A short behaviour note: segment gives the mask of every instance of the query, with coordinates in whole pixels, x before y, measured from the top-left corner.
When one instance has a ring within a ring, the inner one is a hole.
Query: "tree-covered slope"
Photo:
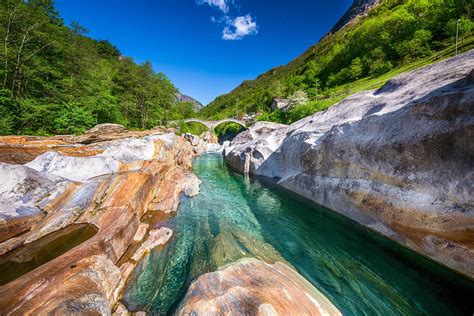
[[[179,119],[182,112],[193,111],[192,105],[180,103],[176,109],[175,94],[177,90],[164,74],[155,72],[149,62],[137,64],[130,58],[124,57],[109,41],[97,41],[86,36],[87,31],[75,22],[68,28],[54,8],[52,0],[1,0],[0,8],[0,134],[42,134],[79,133],[98,123],[119,123],[131,128],[149,128],[169,119]]]
[[[453,55],[457,20],[460,19],[459,23],[460,51],[474,47],[472,34],[473,24],[473,3],[468,0],[382,0],[364,15],[358,16],[337,32],[327,35],[300,56],[286,65],[272,69],[254,80],[246,81],[229,93],[218,97],[200,112],[203,117],[214,118],[239,115],[243,112],[261,112],[260,119],[289,123],[320,110],[324,109],[350,94],[365,89],[376,88],[398,73]],[[311,101],[295,106],[288,112],[277,111],[270,114],[271,99],[291,96],[298,91],[304,91]]]

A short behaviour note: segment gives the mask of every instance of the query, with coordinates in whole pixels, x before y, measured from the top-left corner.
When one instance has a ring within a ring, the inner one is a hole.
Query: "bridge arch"
[[[216,121],[208,121],[200,119],[194,118],[189,118],[184,120],[184,123],[199,123],[205,125],[208,129],[208,130],[212,131],[218,126],[225,123],[234,123],[240,125],[246,129],[247,129],[247,127],[244,122],[236,119],[229,118]]]

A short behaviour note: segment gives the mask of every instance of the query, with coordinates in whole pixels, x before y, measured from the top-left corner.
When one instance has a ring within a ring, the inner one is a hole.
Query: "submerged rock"
[[[472,191],[474,180],[474,82],[473,77],[474,49],[461,55],[418,70],[397,76],[379,90],[359,93],[349,97],[325,111],[316,113],[289,126],[276,126],[272,123],[258,123],[238,136],[225,152],[225,160],[233,167],[243,172],[277,178],[282,186],[342,214],[474,279],[474,202]]]
[[[190,286],[178,312],[179,315],[342,315],[340,311],[321,293],[299,274],[282,262],[271,264],[255,259],[247,258],[226,266],[218,271],[205,274],[201,276]]]

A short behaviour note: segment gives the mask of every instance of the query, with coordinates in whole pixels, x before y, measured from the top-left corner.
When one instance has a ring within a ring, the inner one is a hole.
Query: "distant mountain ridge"
[[[246,80],[229,93],[219,96],[206,106],[202,108],[202,114],[206,117],[214,115],[216,111],[222,111],[223,106],[222,101],[228,104],[232,104],[231,100],[226,100],[234,94],[240,94],[245,90],[260,84],[268,85],[272,80],[285,77],[287,73],[293,72],[304,64],[310,57],[310,55],[314,54],[315,48],[330,35],[335,33],[355,20],[359,17],[364,16],[372,9],[381,4],[382,0],[354,0],[353,4],[348,10],[337,22],[325,36],[319,41],[310,47],[299,56],[291,61],[287,64],[278,66],[260,75],[255,80]]]
[[[364,16],[372,8],[381,2],[383,0],[355,0],[352,5],[348,10],[338,21],[333,27],[330,32],[332,34],[338,31],[343,28],[352,21],[360,16]]]
[[[200,110],[203,106],[203,104],[195,99],[187,95],[185,95],[179,92],[178,91],[175,95],[177,103],[178,102],[187,102],[191,103],[195,106],[196,110]]]
[[[260,113],[259,119],[288,124],[318,111],[326,109],[355,92],[377,88],[392,76],[407,68],[414,69],[424,64],[433,62],[436,55],[447,56],[454,53],[454,36],[458,19],[465,25],[462,32],[461,51],[466,51],[474,46],[474,15],[471,8],[472,0],[444,0],[430,1],[408,0],[354,0],[348,10],[318,42],[310,47],[299,56],[286,64],[271,69],[252,80],[246,80],[227,94],[220,95],[200,111],[200,116],[211,119],[220,119],[245,113]],[[298,91],[302,91],[308,95],[310,102],[283,114],[271,110],[270,105],[275,98],[286,98]]]

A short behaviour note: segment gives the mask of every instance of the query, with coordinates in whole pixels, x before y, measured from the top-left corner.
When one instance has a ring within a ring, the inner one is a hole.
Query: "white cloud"
[[[202,5],[203,4],[209,4],[207,5],[218,7],[222,12],[227,13],[229,12],[228,0],[198,0],[197,3]]]
[[[254,34],[258,33],[258,28],[256,23],[248,13],[246,16],[239,16],[234,19],[227,19],[227,26],[224,28],[222,38],[225,40],[237,40],[242,38],[245,36]]]

